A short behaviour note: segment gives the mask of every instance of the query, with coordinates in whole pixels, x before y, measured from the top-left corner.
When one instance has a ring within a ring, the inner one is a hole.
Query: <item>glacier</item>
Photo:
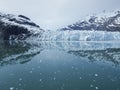
[[[46,31],[41,35],[43,36],[38,37],[37,40],[44,41],[116,41],[120,40],[120,32],[116,32],[104,31],[99,31],[91,30],[93,31],[89,30],[90,31],[86,30],[82,30],[84,31],[78,30],[73,30],[59,31],[61,30],[54,31],[50,30],[52,31],[48,30],[50,31]]]

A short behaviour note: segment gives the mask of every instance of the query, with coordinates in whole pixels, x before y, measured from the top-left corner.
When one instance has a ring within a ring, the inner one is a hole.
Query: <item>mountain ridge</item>
[[[120,31],[120,11],[116,11],[118,12],[106,13],[105,12],[102,14],[89,16],[86,20],[81,20],[71,25],[69,25],[66,27],[59,29],[64,31],[65,30],[89,30],[104,31]]]
[[[31,36],[35,36],[39,34],[44,31],[41,27],[40,29],[40,26],[31,21],[30,18],[27,17],[23,15],[17,15],[9,14],[1,13],[0,11],[0,35],[1,39],[6,40],[24,40],[29,37]]]

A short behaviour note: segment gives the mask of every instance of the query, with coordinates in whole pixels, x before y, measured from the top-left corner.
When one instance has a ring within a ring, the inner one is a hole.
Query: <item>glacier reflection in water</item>
[[[58,42],[50,41],[46,42],[44,41],[40,42],[36,41],[24,41],[12,42],[14,41],[9,42],[5,41],[7,42],[1,42],[0,45],[0,90],[82,90],[98,90],[96,89],[103,90],[120,90],[120,42],[102,42],[104,41],[98,42]]]

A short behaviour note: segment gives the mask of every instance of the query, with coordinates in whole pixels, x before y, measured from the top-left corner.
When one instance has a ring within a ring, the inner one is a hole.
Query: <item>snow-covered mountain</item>
[[[48,30],[50,31],[45,31],[42,35],[40,39],[40,40],[51,41],[116,41],[120,40],[120,11],[116,11],[118,12],[106,13],[104,11],[104,13],[97,15],[87,17],[85,20],[82,20],[72,25],[70,25],[65,28],[60,29],[56,31]]]
[[[0,39],[7,40],[23,40],[27,38],[28,37],[33,36],[40,35],[44,30],[39,27],[39,25],[38,25],[33,22],[27,17],[23,15],[14,15],[10,14],[0,13]]]
[[[81,20],[77,22],[72,25],[68,25],[67,27],[60,29],[63,30],[83,30],[81,31],[86,30],[95,30],[99,31],[97,30],[104,31],[120,31],[120,11],[116,11],[118,12],[105,13],[105,12],[101,14],[97,15],[90,16],[85,19],[86,20]]]
[[[16,15],[0,13],[0,39],[7,40],[25,40],[27,37],[27,40],[34,40],[51,41],[101,41],[116,40],[120,40],[120,11],[116,11],[118,12],[106,13],[104,13],[97,15],[90,16],[88,17],[84,20],[82,20],[72,25],[70,25],[65,28],[63,28],[59,30],[55,31],[51,30],[45,31],[39,27],[40,26],[31,21],[28,17],[21,15]],[[35,35],[35,39],[34,37]]]

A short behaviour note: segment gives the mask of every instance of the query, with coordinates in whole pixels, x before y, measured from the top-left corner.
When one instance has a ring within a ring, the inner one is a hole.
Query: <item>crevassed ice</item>
[[[74,30],[72,31],[68,30],[66,31],[45,31],[39,39],[45,41],[109,41],[116,40],[120,40],[120,32],[115,32],[101,31],[86,31]]]
[[[104,50],[110,48],[120,48],[120,42],[112,42],[114,41],[110,42],[86,42],[88,41],[82,42],[83,41],[77,42],[59,42],[55,41],[55,42],[50,41],[46,42],[47,41],[43,41],[41,42],[36,42],[40,45],[37,46],[41,45],[41,47],[43,47],[45,49],[55,49],[67,51],[74,50],[78,51],[79,50]]]

